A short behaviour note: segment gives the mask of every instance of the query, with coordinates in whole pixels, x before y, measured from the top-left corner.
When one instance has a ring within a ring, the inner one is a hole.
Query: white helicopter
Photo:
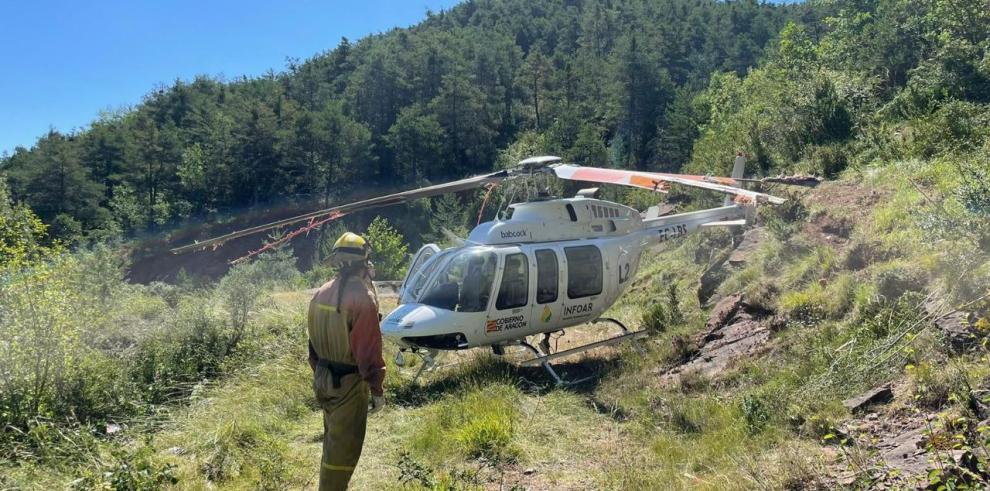
[[[594,198],[597,189],[583,189],[571,198],[539,198],[509,205],[504,217],[479,224],[460,245],[442,250],[435,244],[425,245],[415,254],[399,292],[399,305],[381,321],[382,335],[399,346],[395,364],[405,366],[405,353],[421,356],[424,361],[414,379],[435,366],[439,352],[489,346],[499,356],[510,346],[522,346],[536,356],[523,364],[541,364],[558,384],[568,383],[559,376],[550,362],[554,359],[644,336],[645,331],[631,331],[619,321],[601,315],[618,300],[636,275],[643,252],[652,245],[680,237],[704,227],[747,225],[758,203],[781,204],[785,199],[741,188],[745,160],[737,156],[731,178],[645,172],[566,165],[557,156],[532,157],[507,170],[334,207],[173,249],[175,253],[218,245],[230,239],[307,220],[331,220],[351,212],[406,202],[413,199],[488,186],[502,181],[544,175],[570,180],[625,185],[666,193],[672,183],[727,194],[725,206],[661,217],[657,206],[643,214],[627,206]],[[623,333],[604,340],[552,353],[549,335],[572,326],[601,322],[614,323]],[[538,348],[527,341],[529,337],[543,334]],[[782,177],[761,182],[785,182]]]

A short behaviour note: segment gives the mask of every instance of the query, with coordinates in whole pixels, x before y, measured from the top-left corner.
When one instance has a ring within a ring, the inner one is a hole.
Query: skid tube
[[[559,376],[550,362],[556,359],[583,352],[600,347],[614,345],[622,342],[645,338],[648,334],[646,330],[632,331],[619,321],[611,318],[599,318],[591,323],[607,322],[617,324],[624,333],[610,338],[554,353],[548,353],[535,347],[524,340],[520,340],[518,344],[534,353],[537,357],[522,362],[521,366],[531,366],[542,365],[558,385],[574,385],[589,380],[592,376],[585,377],[577,380],[566,381]],[[544,342],[540,347],[548,347],[548,343]]]

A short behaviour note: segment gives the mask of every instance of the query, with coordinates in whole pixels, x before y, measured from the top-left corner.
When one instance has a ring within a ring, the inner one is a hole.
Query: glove
[[[385,400],[384,396],[372,396],[371,406],[369,409],[369,414],[373,414],[379,411],[383,408],[385,404]]]

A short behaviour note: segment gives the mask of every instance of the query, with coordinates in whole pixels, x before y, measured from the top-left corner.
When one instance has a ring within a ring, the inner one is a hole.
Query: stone
[[[885,385],[873,389],[857,396],[843,401],[843,405],[852,412],[856,412],[864,410],[868,407],[876,404],[880,404],[890,402],[893,398],[893,393],[889,385]]]
[[[971,313],[962,311],[955,311],[937,318],[933,321],[936,327],[940,329],[945,335],[950,348],[954,351],[959,352],[967,351],[976,348],[979,344],[979,338],[978,334],[971,326]]]
[[[729,266],[738,267],[744,265],[765,240],[766,234],[763,228],[752,228],[744,231],[741,242],[729,256],[728,260]]]
[[[745,305],[743,301],[741,293],[735,293],[721,299],[712,310],[709,316],[709,319],[706,324],[706,329],[711,332],[725,326]]]

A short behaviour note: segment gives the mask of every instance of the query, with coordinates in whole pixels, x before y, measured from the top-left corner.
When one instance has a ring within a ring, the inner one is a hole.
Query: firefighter
[[[308,313],[309,363],[314,374],[313,387],[316,398],[324,413],[324,436],[319,485],[321,491],[346,489],[360,456],[365,436],[367,415],[378,411],[384,406],[383,383],[385,374],[377,299],[372,281],[373,270],[368,259],[369,247],[365,239],[355,233],[346,232],[334,243],[330,260],[337,269],[337,277],[322,286],[311,301]]]

